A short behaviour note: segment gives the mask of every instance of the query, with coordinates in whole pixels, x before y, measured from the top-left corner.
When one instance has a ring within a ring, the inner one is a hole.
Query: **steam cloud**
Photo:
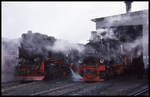
[[[17,39],[11,40],[6,38],[2,38],[2,50],[1,48],[2,52],[2,56],[1,54],[2,58],[2,75],[1,73],[2,77],[2,82],[5,82],[12,81],[16,80],[14,76],[15,71],[15,67],[17,64],[17,56],[15,55],[18,55],[18,49],[19,43],[19,39]]]
[[[117,28],[108,28],[110,27],[103,29],[98,29],[97,33],[97,37],[100,37],[98,38],[99,39],[95,38],[100,41],[101,38],[101,41],[106,40],[110,41],[109,44],[109,46],[107,45],[109,47],[109,51],[107,51],[107,48],[105,48],[105,52],[110,52],[109,53],[109,56],[105,57],[106,60],[113,59],[115,59],[119,61],[117,58],[120,56],[121,56],[121,54],[134,57],[138,57],[142,55],[143,54],[143,50],[142,43],[143,45],[143,40],[142,36],[138,35],[137,36],[136,35],[137,34],[133,35],[129,33],[126,33],[126,29],[127,30],[129,26],[124,29],[123,27],[121,31],[120,32]],[[129,27],[129,30],[134,31],[134,30],[138,32],[137,33],[141,33],[141,32],[137,30],[141,30],[141,31],[143,30],[138,28],[138,27],[134,29],[130,29]],[[120,34],[118,38],[118,32],[119,33],[121,32],[122,35],[121,36]],[[137,37],[133,37],[135,36],[136,36]],[[120,61],[121,63],[121,60]]]
[[[84,50],[84,46],[81,44],[77,44],[71,43],[67,41],[59,39],[55,39],[54,37],[45,35],[38,33],[32,33],[32,31],[28,31],[28,33],[22,35],[21,44],[20,49],[22,49],[21,55],[26,56],[34,57],[38,56],[42,56],[40,57],[44,58],[48,57],[51,52],[51,54],[55,53],[63,55],[66,59],[66,61],[70,60],[70,63],[76,63],[77,59],[77,57],[80,57]],[[54,54],[54,56],[52,55],[53,58],[57,57]]]

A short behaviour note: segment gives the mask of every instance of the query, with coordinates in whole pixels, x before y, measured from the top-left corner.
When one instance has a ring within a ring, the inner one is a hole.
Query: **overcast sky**
[[[91,21],[91,19],[120,14],[126,12],[126,10],[124,2],[119,1],[121,2],[2,2],[2,37],[4,37],[12,39],[21,37],[21,34],[27,32],[28,30],[32,30],[34,32],[38,32],[52,36],[56,37],[56,38],[68,40],[72,42],[84,43],[88,42],[87,40],[89,39],[91,31],[95,31],[95,23]],[[131,10],[133,11],[137,11],[141,10],[148,9],[148,2],[134,2],[133,1]]]

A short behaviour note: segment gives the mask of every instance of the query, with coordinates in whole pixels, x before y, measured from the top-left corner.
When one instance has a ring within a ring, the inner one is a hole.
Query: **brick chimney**
[[[132,1],[125,1],[126,7],[126,11],[128,14],[131,10],[131,5]]]

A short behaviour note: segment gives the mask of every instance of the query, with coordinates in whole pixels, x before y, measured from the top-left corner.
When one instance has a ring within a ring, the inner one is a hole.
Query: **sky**
[[[87,43],[90,37],[92,31],[96,30],[96,28],[95,23],[91,21],[91,19],[120,14],[126,13],[125,3],[123,1],[103,2],[72,2],[42,2],[4,2],[3,0],[2,5],[2,16],[1,20],[2,28],[2,37],[4,37],[10,39],[15,39],[21,37],[22,33],[26,33],[28,30],[32,30],[32,32],[37,32],[48,35],[49,36],[53,36],[58,39],[68,40],[68,41],[76,43]],[[131,12],[148,9],[149,6],[147,1],[134,1],[132,4]]]

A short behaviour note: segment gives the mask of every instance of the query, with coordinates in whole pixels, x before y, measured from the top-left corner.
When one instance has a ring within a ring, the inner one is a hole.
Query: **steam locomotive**
[[[23,34],[22,37],[22,41],[20,42],[19,51],[18,65],[14,68],[16,68],[16,72],[15,74],[16,78],[21,78],[28,81],[35,80],[51,79],[62,78],[69,76],[71,74],[70,71],[69,66],[70,66],[68,62],[70,60],[65,60],[68,59],[65,55],[60,52],[54,52],[46,50],[47,45],[48,46],[52,46],[56,40],[55,39],[54,37],[50,37],[39,33],[32,33],[30,30],[27,34]],[[39,44],[36,45],[37,42],[38,41]],[[31,40],[33,39],[34,41]],[[35,40],[37,39],[37,41]]]
[[[89,56],[85,57],[84,61],[80,64],[79,69],[79,71],[80,75],[84,78],[80,80],[89,81],[103,81],[117,75],[124,74],[126,74],[136,76],[141,79],[145,71],[144,67],[145,65],[146,67],[147,63],[144,65],[145,61],[144,63],[143,55],[145,55],[148,49],[147,48],[148,44],[146,44],[148,40],[144,41],[143,40],[148,37],[147,34],[148,29],[147,26],[148,25],[145,19],[147,19],[147,11],[138,11],[140,12],[136,12],[125,14],[119,15],[102,18],[98,18],[91,20],[95,22],[96,22],[96,30],[98,31],[94,31],[91,33],[91,37],[92,35],[90,42],[85,46],[90,48],[94,49],[92,53],[89,53]],[[87,48],[87,52],[91,50]]]
[[[51,79],[55,79],[59,77],[59,78],[67,76],[67,74],[71,74],[67,72],[69,72],[68,68],[66,68],[67,66],[67,64],[64,64],[63,60],[56,59],[48,57],[44,60],[43,58],[36,57],[38,58],[30,59],[25,59],[25,61],[21,61],[20,59],[19,64],[21,65],[17,65],[16,68],[16,78],[23,78],[23,80],[27,80],[29,81],[36,80]]]
[[[142,41],[143,35],[143,30],[145,26],[145,23],[143,26],[142,22],[138,22],[132,23],[129,20],[133,17],[133,21],[137,21],[135,19],[140,18],[144,18],[138,15],[132,16],[132,12],[131,14],[128,14],[131,18],[129,19],[125,18],[129,16],[123,16],[122,21],[119,21],[115,20],[108,25],[106,22],[108,22],[109,18],[103,19],[103,18],[93,20],[97,22],[96,26],[97,31],[91,32],[92,36],[90,40],[87,44],[84,45],[85,49],[83,54],[77,53],[79,52],[75,50],[71,50],[70,49],[69,54],[65,55],[60,52],[58,52],[48,51],[45,47],[45,45],[53,46],[56,40],[55,38],[41,35],[39,35],[39,33],[32,34],[34,33],[30,33],[22,35],[23,40],[21,45],[19,49],[19,64],[16,68],[16,76],[24,78],[24,80],[41,80],[50,78],[51,79],[63,77],[70,76],[70,69],[68,69],[72,66],[79,66],[78,68],[79,74],[84,78],[80,80],[89,81],[103,81],[112,77],[118,75],[126,73],[131,74],[135,74],[136,71],[138,76],[141,76],[144,71],[144,69],[143,54],[146,52],[143,52],[143,45]],[[32,44],[27,40],[32,40],[33,44]],[[31,47],[34,46],[34,48]],[[43,38],[40,37],[42,36]]]

